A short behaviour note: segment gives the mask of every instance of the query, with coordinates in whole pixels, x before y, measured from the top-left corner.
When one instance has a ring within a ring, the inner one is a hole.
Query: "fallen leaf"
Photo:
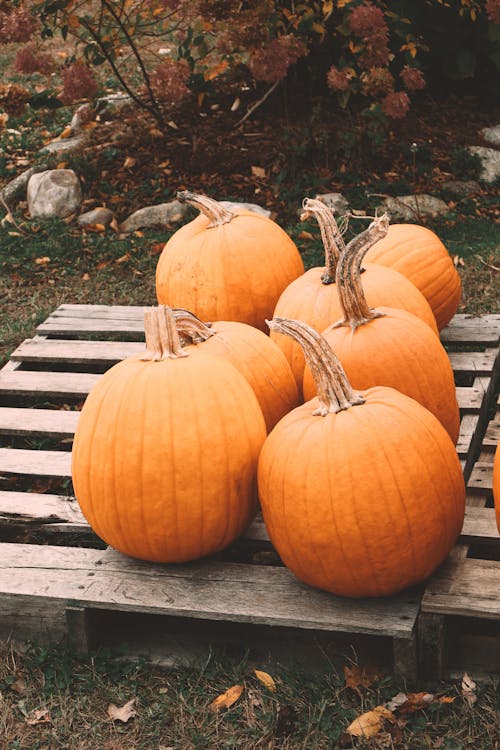
[[[365,713],[356,718],[349,726],[346,731],[353,736],[368,738],[376,735],[383,730],[385,721],[394,721],[394,714],[384,706],[377,706],[372,710]]]
[[[152,244],[149,252],[150,252],[151,255],[160,255],[163,250],[165,246],[165,242],[158,242]]]
[[[107,261],[102,261],[97,264],[96,269],[97,270],[101,270],[108,266],[110,262],[109,260],[105,260]]]
[[[65,169],[68,167],[69,163],[70,162],[65,161],[61,161],[63,162],[59,162],[56,166],[56,169]]]
[[[442,696],[438,698],[438,702],[445,704],[449,704],[454,702],[455,701],[455,697],[449,696]]]
[[[14,681],[10,686],[10,689],[17,693],[21,695],[25,693],[27,688],[27,684],[25,679],[23,675],[18,675]]]
[[[120,721],[124,723],[128,722],[130,718],[136,716],[136,711],[133,706],[137,698],[133,698],[122,706],[118,707],[114,704],[110,704],[107,709],[108,716],[114,721]]]
[[[470,677],[466,672],[463,677],[461,685],[462,695],[470,707],[474,705],[477,700],[477,696],[475,692],[477,685]]]
[[[120,264],[125,262],[129,260],[130,258],[130,253],[125,253],[124,255],[119,258],[115,260],[115,263]]]
[[[2,219],[0,223],[3,228],[7,223],[14,224],[15,222],[11,212],[8,212]]]
[[[276,690],[276,685],[274,680],[271,675],[266,672],[255,669],[254,673],[258,680],[268,689],[273,692],[277,691]]]
[[[73,130],[71,126],[67,125],[60,134],[59,137],[60,139],[64,139],[68,138],[73,134]]]
[[[461,266],[462,267],[466,266],[464,261],[460,256],[456,255],[454,255],[453,258],[453,262],[455,267]]]
[[[232,104],[230,108],[230,111],[233,112],[237,111],[240,105],[240,101],[239,97],[236,97]]]
[[[123,165],[124,168],[131,168],[135,166],[137,162],[137,159],[133,157],[127,156]]]
[[[304,230],[300,232],[298,236],[298,239],[302,239],[313,240],[314,238],[314,236],[309,232]]]
[[[26,718],[26,723],[30,725],[36,725],[44,723],[51,723],[51,719],[49,710],[44,708],[40,708],[30,712]]]
[[[252,166],[251,169],[251,174],[256,177],[261,178],[265,178],[266,176],[266,171],[264,168],[257,166]]]
[[[209,708],[213,713],[221,709],[230,707],[239,699],[243,691],[243,685],[235,685],[230,688],[224,693],[220,695],[210,703]]]
[[[89,281],[90,279],[90,275],[88,273],[84,273],[81,278],[84,281]]]
[[[50,262],[50,258],[48,256],[45,256],[36,258],[35,259],[34,263],[40,266],[45,266]]]
[[[140,237],[144,237],[144,233],[143,232],[139,230],[135,230],[134,233],[135,236]]]
[[[425,708],[435,700],[434,694],[423,692],[418,693],[410,693],[405,696],[406,700],[399,704],[397,710],[402,714],[407,714],[416,712]],[[392,701],[386,706],[392,711],[396,710],[392,705]],[[404,695],[403,693],[398,695]]]
[[[370,687],[379,676],[377,668],[372,665],[363,666],[355,665],[352,667],[344,666],[345,686],[356,690],[360,687]]]
[[[114,216],[109,225],[112,230],[116,233],[118,234],[120,231],[119,225],[116,218]]]

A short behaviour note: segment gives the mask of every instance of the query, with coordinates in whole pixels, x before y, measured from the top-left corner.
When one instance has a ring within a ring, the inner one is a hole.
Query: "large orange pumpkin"
[[[392,387],[415,399],[433,413],[445,427],[454,443],[459,439],[460,417],[452,368],[446,352],[435,334],[420,319],[404,310],[381,306],[372,309],[368,304],[362,286],[361,264],[365,253],[370,244],[370,234],[376,231],[377,219],[365,233],[359,235],[357,243],[352,244],[341,257],[337,271],[337,284],[344,319],[325,330],[324,336],[340,360],[354,388],[369,388],[377,385]],[[315,385],[311,372],[306,368],[304,375],[303,389],[305,401],[315,395]]]
[[[375,244],[366,255],[365,260],[395,269],[407,277],[422,293],[430,304],[438,326],[439,331],[448,323],[457,311],[461,296],[461,284],[460,277],[445,246],[434,232],[420,225],[408,224],[395,224],[390,226],[386,236]]]
[[[207,325],[188,311],[176,308],[173,311],[178,331],[192,339],[198,348],[210,354],[224,357],[239,370],[251,385],[262,409],[268,432],[287,413],[298,405],[299,397],[296,383],[287,360],[277,345],[261,331],[247,324],[230,321],[218,321]]]
[[[496,513],[497,526],[500,534],[500,443],[496,449],[494,461],[493,474],[493,494]]]
[[[319,224],[325,249],[326,267],[316,267],[309,270],[290,284],[281,295],[274,311],[274,315],[297,319],[307,323],[317,330],[322,330],[339,319],[342,314],[335,277],[340,253],[346,249],[334,217],[330,210],[319,200],[305,199],[302,218],[315,217]],[[364,264],[362,284],[370,306],[386,305],[407,310],[421,318],[438,334],[432,310],[422,294],[401,274],[377,264]],[[271,332],[271,338],[280,346],[291,366],[300,389],[304,370],[305,362],[301,347],[289,337]],[[383,237],[388,227],[388,222],[377,224],[377,234],[372,236],[373,243]]]
[[[362,392],[353,391],[338,361],[324,339],[310,327],[298,322],[276,319],[269,324],[280,332],[295,336],[302,344],[317,381],[318,397],[295,409],[282,419],[268,437],[261,452],[258,470],[259,496],[268,533],[281,558],[297,577],[309,584],[343,596],[358,597],[389,595],[427,578],[449,553],[462,527],[465,504],[465,486],[458,458],[449,436],[435,417],[417,402],[391,388],[375,387]]]
[[[279,296],[289,283],[304,272],[302,258],[291,238],[271,219],[248,210],[233,211],[210,198],[185,191],[178,194],[179,199],[195,206],[203,213],[178,230],[167,242],[158,262],[156,274],[156,290],[159,303],[191,310],[203,320],[232,320],[247,323],[268,332],[264,320],[271,316]]]
[[[72,463],[74,489],[82,511],[95,532],[110,545],[132,557],[159,562],[181,562],[208,555],[224,548],[242,533],[253,517],[257,506],[256,473],[258,456],[266,434],[264,419],[253,390],[243,376],[229,362],[193,348],[188,352],[182,349],[171,311],[159,308],[146,314],[146,354],[124,360],[107,371],[91,391],[84,405],[75,435]]]

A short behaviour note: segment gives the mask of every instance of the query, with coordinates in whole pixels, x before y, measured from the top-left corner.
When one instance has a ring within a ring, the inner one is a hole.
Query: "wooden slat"
[[[1,407],[0,408],[0,434],[42,436],[57,438],[64,438],[73,437],[79,417],[79,412],[75,411],[2,407]]]
[[[476,430],[479,418],[478,414],[464,414],[461,419],[459,436],[456,447],[457,452],[460,457],[463,457],[467,455],[469,451],[472,439]]]
[[[60,363],[94,365],[112,365],[130,356],[144,352],[145,346],[143,342],[100,341],[44,339],[36,337],[25,341],[12,353],[11,359],[15,361],[49,363]]]
[[[0,373],[0,395],[13,395],[34,396],[47,398],[54,397],[85,398],[90,390],[101,376],[99,374],[85,373],[45,372],[18,370],[14,372]]]
[[[468,543],[479,542],[492,541],[500,543],[500,535],[497,527],[495,510],[492,508],[466,507],[465,517],[463,527],[461,533],[461,540]]]
[[[475,491],[488,492],[492,492],[493,467],[494,453],[489,453],[486,451],[482,451],[478,459],[475,463],[468,481],[467,483],[467,487]]]
[[[353,600],[336,597],[301,583],[285,568],[204,561],[187,565],[155,565],[129,559],[115,552],[41,545],[1,544],[0,549],[0,597],[11,595],[24,599],[28,609],[31,601],[45,600],[48,606],[62,599],[76,606],[177,616],[332,631],[356,632],[405,638],[411,638],[419,607],[419,597],[415,591],[408,591],[389,599]]]
[[[480,559],[465,558],[447,561],[428,582],[422,602],[422,612],[439,613],[449,615],[495,619],[500,619],[500,562]]]
[[[479,411],[481,407],[490,382],[490,377],[476,377],[472,387],[457,387],[456,390],[457,400],[460,410],[464,412],[471,411]]]
[[[126,319],[143,322],[144,316],[144,312],[151,308],[147,306],[103,305],[63,304],[58,307],[51,315],[50,318],[64,317],[69,318],[69,317],[90,319],[93,318],[97,319],[101,318],[116,319]]]
[[[71,476],[71,452],[65,451],[29,450],[25,449],[5,448],[0,448],[0,475],[4,473],[20,475],[67,478]]]
[[[473,317],[463,314],[455,315],[449,325],[440,332],[440,336],[443,343],[453,343],[470,344],[481,343],[492,346],[497,346],[500,340],[500,315],[496,314]]]
[[[493,349],[483,352],[450,352],[448,355],[453,371],[459,373],[469,373],[479,375],[487,375],[491,374],[496,359],[497,353],[497,349]]]
[[[500,442],[500,410],[498,410],[492,420],[488,424],[483,442],[483,446],[486,447],[495,448]]]
[[[88,532],[89,527],[74,497],[58,495],[4,491],[0,491],[0,523],[3,525],[15,523],[43,525],[44,524],[70,524],[73,532]]]
[[[116,333],[132,335],[138,340],[144,340],[144,325],[142,321],[137,321],[126,319],[95,319],[56,317],[48,319],[37,327],[37,333],[52,335],[57,335],[94,334],[99,334],[103,335]]]

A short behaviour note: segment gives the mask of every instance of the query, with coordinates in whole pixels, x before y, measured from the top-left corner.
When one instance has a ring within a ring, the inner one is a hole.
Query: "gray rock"
[[[447,213],[450,209],[444,201],[431,195],[425,194],[399,196],[395,198],[390,197],[385,199],[384,203],[378,207],[378,211],[387,211],[392,219],[414,222],[419,216],[424,217],[435,217]]]
[[[98,207],[79,216],[77,220],[78,225],[84,227],[90,225],[100,224],[108,227],[114,218],[114,214],[110,209],[103,207]]]
[[[31,176],[36,173],[47,169],[47,164],[29,168],[17,176],[3,187],[0,193],[3,201],[12,209],[25,193],[28,182]]]
[[[28,209],[31,218],[64,218],[78,211],[82,200],[82,193],[79,179],[73,170],[63,169],[57,170],[47,170],[31,176],[28,182],[27,191]]]
[[[46,153],[53,154],[66,153],[77,150],[82,144],[85,139],[85,134],[80,134],[75,136],[53,141],[45,145],[38,153]]]
[[[489,147],[490,146],[495,148],[500,149],[500,124],[492,127],[481,129],[480,134]]]
[[[349,203],[343,194],[334,192],[334,193],[321,194],[314,196],[319,200],[320,200],[331,210],[334,215],[344,215],[349,209]]]
[[[481,186],[476,180],[467,180],[463,181],[457,180],[449,180],[442,183],[441,188],[456,197],[466,197],[470,195],[474,195],[481,192]]]
[[[70,125],[73,135],[77,135],[85,131],[85,126],[94,121],[95,119],[95,112],[92,106],[87,103],[78,107],[73,116]]]
[[[138,210],[131,214],[120,226],[120,231],[125,233],[134,231],[141,228],[159,225],[168,225],[182,222],[186,216],[188,207],[176,200],[171,201],[171,202],[145,207]]]
[[[271,211],[268,210],[257,204],[242,202],[236,202],[226,201],[222,200],[220,204],[231,210],[235,211],[239,209],[249,210],[267,217],[271,217]]]
[[[500,178],[500,151],[493,148],[488,148],[476,146],[469,147],[469,152],[480,157],[482,164],[482,170],[480,176],[481,180],[487,183],[492,183]]]
[[[129,96],[125,94],[120,94],[118,93],[99,98],[96,103],[95,108],[96,111],[100,120],[111,118],[118,115],[122,110],[128,106],[134,105],[133,99]]]

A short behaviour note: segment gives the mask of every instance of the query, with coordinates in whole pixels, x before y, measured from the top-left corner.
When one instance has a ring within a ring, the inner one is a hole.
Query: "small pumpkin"
[[[283,562],[299,578],[309,584],[342,596],[369,597],[390,595],[427,578],[448,555],[462,527],[465,505],[465,486],[458,458],[449,436],[437,419],[416,401],[393,389],[379,386],[360,392],[352,389],[341,366],[324,338],[307,325],[295,321],[276,319],[269,323],[273,329],[295,337],[301,344],[316,381],[318,397],[296,408],[281,420],[268,437],[261,452],[258,469],[259,496],[268,533]]]
[[[372,246],[372,238],[378,234],[377,223],[385,220],[381,218],[376,220],[350,244],[341,257],[337,270],[337,285],[343,316],[341,320],[325,330],[323,334],[341,362],[354,388],[368,388],[378,385],[392,387],[413,398],[432,412],[444,426],[454,443],[459,439],[460,417],[452,368],[446,352],[434,332],[418,318],[407,311],[378,305],[375,310],[369,306],[362,285],[361,265],[367,249]],[[314,377],[306,367],[304,374],[303,390],[305,401],[315,395]]]
[[[178,194],[179,200],[191,204],[201,211],[200,215],[173,234],[166,244],[158,263],[156,273],[156,290],[159,303],[191,310],[202,320],[232,320],[247,323],[267,332],[265,319],[271,316],[279,296],[289,283],[304,272],[302,259],[293,241],[274,221],[255,212],[241,209],[236,212],[209,197],[183,191]]]
[[[146,353],[123,360],[106,372],[91,391],[81,412],[73,446],[72,471],[75,493],[83,513],[94,531],[111,546],[132,557],[158,562],[183,562],[208,555],[224,548],[243,532],[253,517],[257,507],[256,474],[258,456],[266,434],[264,419],[253,390],[243,376],[229,362],[194,348],[182,349],[171,310],[160,307],[145,314]]]
[[[300,402],[296,383],[287,360],[277,345],[261,331],[247,324],[231,321],[221,321],[205,324],[188,311],[176,308],[173,312],[178,331],[189,337],[196,347],[212,355],[224,357],[241,372],[252,387],[262,409],[268,432],[281,418]]]
[[[322,330],[339,319],[342,314],[335,277],[340,254],[345,250],[345,244],[334,217],[330,210],[318,199],[305,199],[304,204],[303,220],[314,216],[318,222],[325,250],[325,266],[310,269],[290,284],[281,295],[274,311],[274,316],[298,319],[307,323],[317,330]],[[402,275],[375,263],[364,264],[362,280],[364,290],[370,306],[387,305],[407,310],[418,316],[438,334],[432,310],[421,293]],[[271,332],[271,337],[280,347],[290,363],[298,384],[301,387],[305,363],[301,347],[289,337]],[[378,236],[373,236],[373,243],[384,236],[389,226],[387,222],[378,224]]]
[[[413,224],[394,224],[389,227],[386,236],[373,245],[367,254],[365,260],[392,268],[404,275],[418,288],[430,304],[439,330],[446,326],[456,312],[461,298],[461,282],[460,277],[446,248],[437,235],[428,228]]]

